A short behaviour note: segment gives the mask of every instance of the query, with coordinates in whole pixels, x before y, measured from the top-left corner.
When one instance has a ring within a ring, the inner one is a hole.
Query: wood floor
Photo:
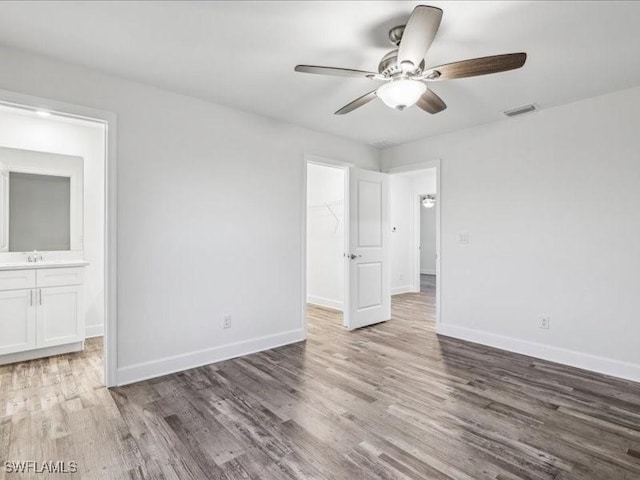
[[[420,274],[420,291],[426,294],[430,297],[433,302],[435,298],[436,279],[436,275]]]
[[[353,332],[343,330],[337,313],[317,307],[310,308],[309,340],[301,343],[108,391],[100,386],[101,350],[99,341],[91,341],[85,353],[0,367],[0,478],[167,479],[372,479],[537,480],[640,479],[640,385],[434,335],[434,289],[425,287],[424,292],[394,297],[392,321]],[[54,476],[5,474],[2,467],[7,460],[61,460],[78,462],[79,474]]]

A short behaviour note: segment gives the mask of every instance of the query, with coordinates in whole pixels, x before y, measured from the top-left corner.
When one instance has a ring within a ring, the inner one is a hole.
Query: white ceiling
[[[442,26],[426,59],[429,66],[478,56],[523,51],[529,53],[527,64],[520,70],[482,77],[433,84],[433,89],[448,103],[448,110],[433,116],[414,108],[400,113],[376,101],[344,116],[334,116],[333,111],[375,87],[376,83],[367,79],[331,77],[294,73],[293,66],[302,63],[375,70],[379,59],[392,48],[385,38],[390,26],[404,23],[417,2],[317,2],[255,2],[0,2],[0,44],[17,47],[237,108],[374,144],[395,144],[503,118],[500,111],[533,102],[544,108],[640,84],[639,42],[640,2],[440,2],[420,2],[441,7],[444,11]]]

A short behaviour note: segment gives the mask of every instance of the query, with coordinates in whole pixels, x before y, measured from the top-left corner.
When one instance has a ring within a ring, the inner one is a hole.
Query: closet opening
[[[307,196],[306,212],[307,224],[306,267],[307,315],[314,318],[315,325],[344,325],[345,289],[345,269],[348,265],[344,258],[346,242],[345,223],[345,199],[347,175],[346,167],[311,162],[307,162]]]

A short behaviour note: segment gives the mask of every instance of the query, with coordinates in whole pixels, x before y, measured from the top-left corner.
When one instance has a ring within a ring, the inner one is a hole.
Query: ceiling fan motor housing
[[[401,65],[397,61],[398,50],[396,49],[386,54],[381,60],[378,67],[378,70],[380,74],[387,78],[392,78],[401,74],[405,73],[405,71]],[[422,72],[425,67],[425,63],[423,59],[413,73],[418,74]]]
[[[396,46],[399,46],[400,43],[405,29],[406,25],[400,25],[394,27],[389,30],[388,36],[391,43]]]

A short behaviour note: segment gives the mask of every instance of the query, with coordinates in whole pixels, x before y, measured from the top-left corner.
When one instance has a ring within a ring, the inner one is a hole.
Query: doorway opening
[[[417,260],[419,264],[415,267],[419,272],[419,292],[425,295],[434,302],[435,300],[437,271],[436,270],[437,255],[436,246],[436,211],[435,207],[437,200],[437,194],[434,190],[433,192],[418,195],[418,225],[416,229],[418,233],[418,251]]]
[[[117,385],[115,282],[116,278],[115,169],[115,114],[19,93],[0,90],[0,140],[2,180],[0,227],[3,240],[0,254],[4,259],[5,271],[21,272],[22,284],[2,284],[7,299],[0,311],[0,320],[12,319],[24,323],[22,338],[17,332],[13,342],[5,342],[0,368],[19,368],[27,361],[34,361],[35,366],[58,360],[75,364],[82,382],[93,387]],[[32,193],[21,197],[22,190]],[[51,239],[54,231],[60,234]]]
[[[434,322],[436,328],[439,322],[440,268],[439,241],[440,235],[439,166],[437,162],[424,165],[410,166],[390,171],[391,233],[391,287],[392,295],[416,295],[415,300],[420,301],[421,318]]]
[[[309,306],[309,313],[319,318],[324,318],[345,325],[344,309],[345,301],[345,251],[346,240],[345,217],[345,203],[347,175],[346,168],[314,162],[307,162],[307,200],[306,211],[307,225],[306,286],[307,296],[306,301]]]
[[[390,247],[389,232],[389,175],[382,172],[358,168],[353,165],[312,156],[306,156],[306,165],[303,185],[308,200],[303,205],[303,228],[304,248],[302,281],[303,328],[308,331],[307,305],[314,304],[326,311],[341,312],[342,324],[348,331],[387,321],[391,318],[391,310],[389,254]]]

